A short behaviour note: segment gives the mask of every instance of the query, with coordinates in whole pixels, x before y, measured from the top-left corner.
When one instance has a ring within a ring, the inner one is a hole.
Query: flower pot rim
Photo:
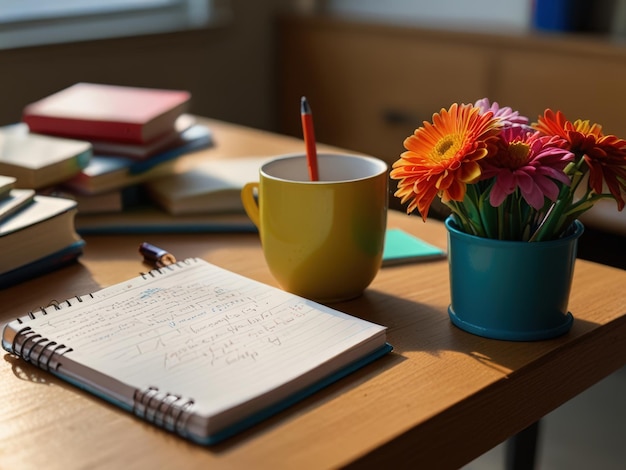
[[[451,235],[456,237],[474,240],[475,243],[489,244],[490,246],[505,245],[511,246],[512,244],[520,246],[525,245],[531,246],[539,244],[544,247],[551,246],[555,246],[567,243],[573,239],[580,237],[584,231],[584,225],[577,219],[573,221],[574,230],[568,235],[564,237],[556,239],[537,242],[531,242],[516,240],[503,240],[481,237],[461,231],[457,226],[452,216],[448,216],[444,222],[446,228]]]

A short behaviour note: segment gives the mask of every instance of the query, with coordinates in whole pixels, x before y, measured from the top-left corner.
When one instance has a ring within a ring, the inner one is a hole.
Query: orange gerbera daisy
[[[459,105],[455,103],[447,110],[441,109],[440,113],[434,114],[432,124],[426,122],[404,141],[405,151],[393,165],[391,177],[399,181],[395,196],[401,198],[401,203],[409,202],[406,213],[411,213],[417,208],[425,221],[430,207],[435,197],[439,194],[444,203],[451,201],[463,201],[466,191],[466,185],[476,182],[481,174],[481,169],[477,161],[489,155],[492,150],[491,139],[496,139],[501,126],[500,120],[494,117],[491,111],[481,114],[480,109],[468,104]]]
[[[604,183],[616,201],[620,211],[624,208],[626,192],[626,141],[613,135],[603,135],[601,125],[585,120],[577,120],[573,123],[567,120],[562,112],[547,109],[533,126],[537,130],[548,135],[559,135],[569,142],[570,150],[579,158],[583,158],[589,170],[588,186],[597,194],[603,194]]]

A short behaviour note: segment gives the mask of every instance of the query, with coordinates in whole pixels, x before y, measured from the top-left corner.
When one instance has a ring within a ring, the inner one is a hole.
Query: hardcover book
[[[0,128],[0,174],[16,177],[15,188],[24,188],[39,189],[57,184],[74,176],[87,166],[93,154],[91,144],[86,141],[49,136],[31,133],[26,126],[18,124]]]
[[[176,159],[188,153],[208,147],[212,144],[212,133],[207,127],[200,125],[195,125],[181,133],[181,140],[182,144],[159,153],[147,159],[139,160],[123,157],[103,155],[94,155],[87,167],[65,182],[64,186],[75,192],[83,194],[97,194],[126,187],[161,176],[172,173],[174,164]]]
[[[0,275],[4,274],[57,252],[82,239],[75,230],[74,218],[76,213],[76,202],[68,199],[36,195],[32,202],[0,224],[0,252],[2,256],[0,260]]]
[[[4,273],[0,273],[0,290],[14,285],[43,275],[73,263],[82,255],[85,242],[81,239],[71,242],[71,244],[47,255]]]
[[[11,176],[0,175],[0,198],[6,197],[15,186],[16,178]]]
[[[195,120],[191,115],[183,114],[176,121],[174,130],[145,144],[127,143],[101,140],[91,141],[93,148],[94,154],[126,157],[138,160],[142,160],[147,159],[166,150],[181,146],[185,143],[184,132],[188,130],[191,126],[195,124]]]
[[[35,190],[29,189],[12,189],[8,194],[0,199],[0,223],[4,222],[7,219],[17,213],[32,202],[34,200]]]
[[[145,143],[172,132],[177,118],[186,111],[190,100],[190,93],[182,90],[171,90],[88,83],[78,83],[24,107],[22,119],[33,132],[93,140],[107,140],[134,143]]]
[[[195,166],[186,172],[167,175],[150,180],[144,184],[151,198],[169,213],[176,215],[187,214],[233,212],[244,212],[243,205],[241,201],[241,191],[245,183],[259,181],[259,168],[273,157],[243,157],[240,158],[208,160]]]
[[[186,233],[256,232],[258,230],[245,213],[192,214],[172,215],[161,209],[144,205],[128,208],[116,213],[84,214],[79,213],[76,217],[76,229],[81,235],[122,234]]]

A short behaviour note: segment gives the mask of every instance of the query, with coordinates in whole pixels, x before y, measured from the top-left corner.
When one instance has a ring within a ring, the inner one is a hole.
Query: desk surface
[[[200,447],[150,425],[5,353],[0,362],[0,460],[3,468],[334,468],[351,464],[417,463],[424,468],[453,468],[461,466],[527,426],[604,377],[626,364],[626,304],[622,287],[626,284],[626,271],[577,260],[570,307],[576,320],[571,332],[559,339],[530,343],[503,342],[475,337],[452,326],[447,315],[449,292],[447,261],[438,261],[383,268],[362,298],[334,305],[337,309],[387,326],[394,352],[257,426],[213,448]],[[86,236],[87,245],[80,263],[0,292],[0,322],[7,321],[39,306],[98,289],[133,276],[144,269],[136,249],[144,237],[138,235]],[[198,256],[243,275],[275,285],[264,261],[256,234],[160,234],[149,237],[151,242],[170,250],[179,258]],[[247,155],[270,155],[302,150],[299,140],[208,120],[215,133],[216,147],[193,155],[183,165],[192,165],[194,159]],[[443,224],[391,211],[388,226],[402,228],[445,249],[446,235]]]

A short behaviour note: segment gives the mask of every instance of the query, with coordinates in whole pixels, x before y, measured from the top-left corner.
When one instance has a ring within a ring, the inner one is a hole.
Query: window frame
[[[126,37],[202,28],[222,23],[230,17],[229,1],[211,0],[58,0],[54,2],[47,0],[0,0],[0,49],[5,49],[121,37]]]

